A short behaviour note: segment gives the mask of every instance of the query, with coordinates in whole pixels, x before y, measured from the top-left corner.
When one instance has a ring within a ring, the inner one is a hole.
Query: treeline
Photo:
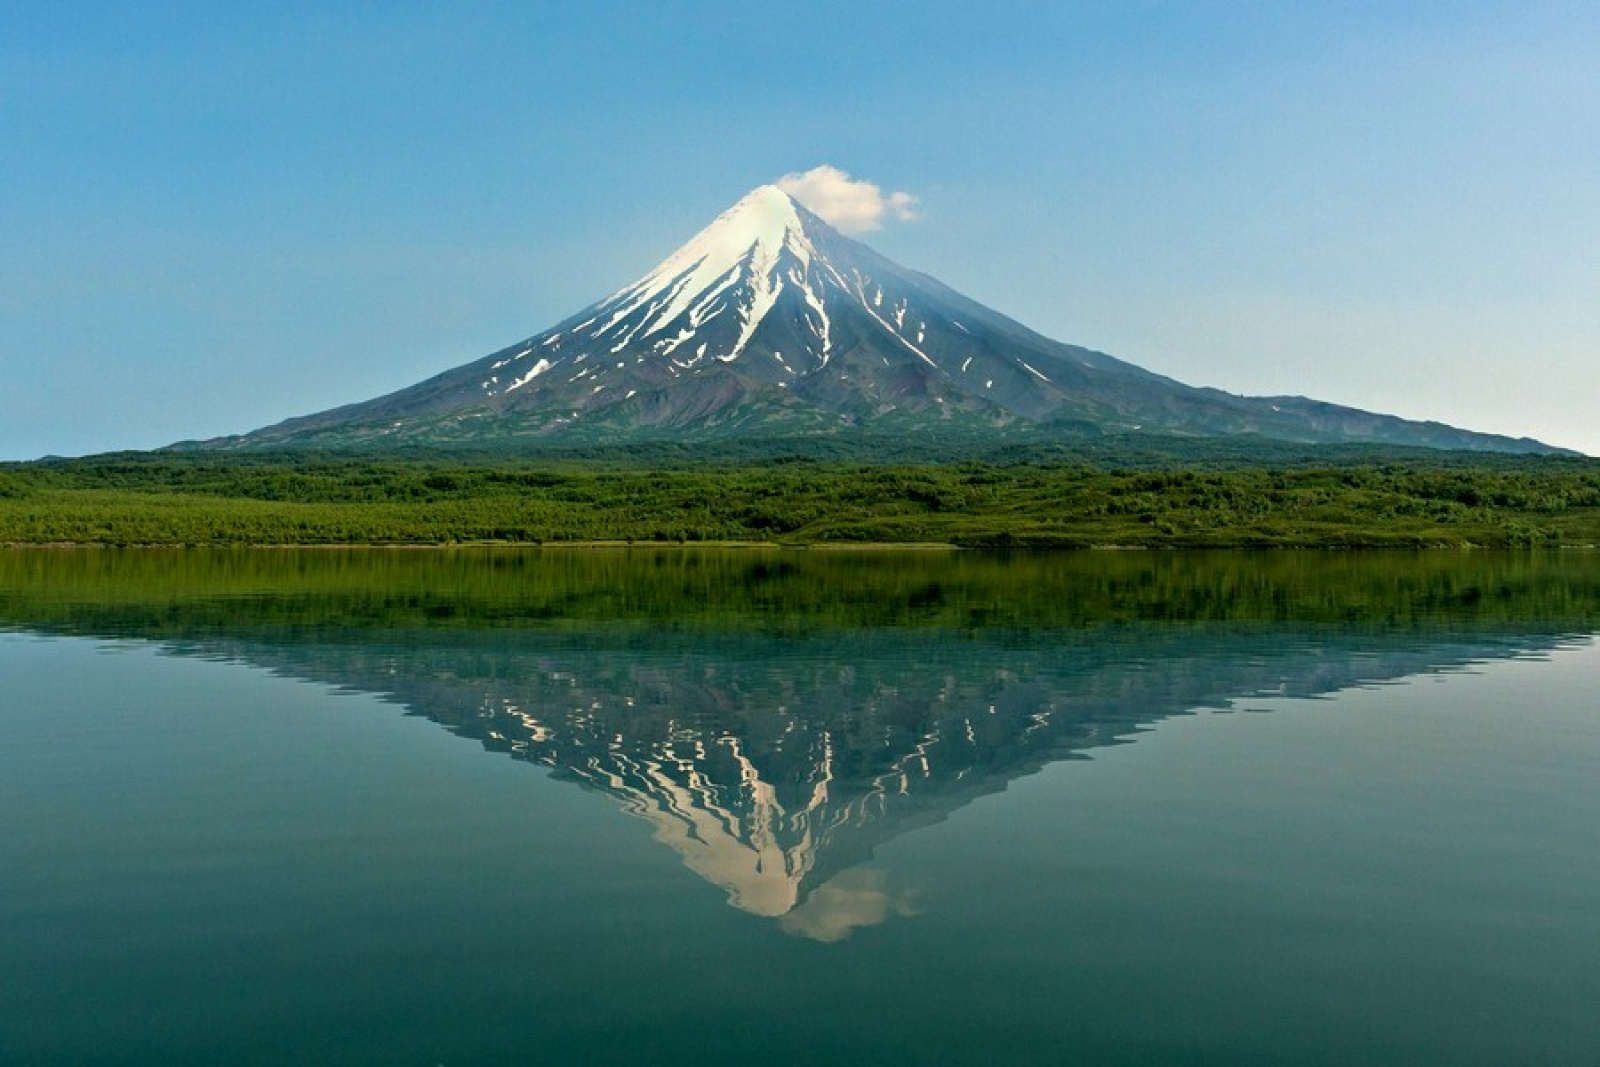
[[[483,458],[404,460],[351,456],[255,456],[167,453],[0,465],[0,543],[178,544],[539,543],[586,541],[656,542],[901,543],[1045,547],[1480,546],[1593,545],[1600,543],[1600,462],[1573,458],[1483,457],[1473,464],[1449,453],[1436,462],[1380,461],[1352,452],[1327,465],[1212,469],[1124,469],[1084,462],[872,465],[780,456],[757,463],[649,467],[570,460]]]

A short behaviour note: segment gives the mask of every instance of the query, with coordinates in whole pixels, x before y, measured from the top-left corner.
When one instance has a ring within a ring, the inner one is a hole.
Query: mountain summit
[[[211,446],[285,445],[352,446],[533,443],[846,433],[858,428],[907,432],[934,427],[983,433],[1003,428],[1060,435],[1153,433],[1204,436],[1249,434],[1296,442],[1355,442],[1503,451],[1553,451],[1535,441],[1480,434],[1292,397],[1252,398],[1184,385],[1099,352],[1050,340],[841,234],[774,185],[754,189],[642,278],[540,335],[385,397],[285,422]]]

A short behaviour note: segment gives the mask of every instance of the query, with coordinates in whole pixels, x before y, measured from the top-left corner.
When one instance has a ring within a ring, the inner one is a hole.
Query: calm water
[[[1079,554],[1069,556],[692,552],[0,552],[0,1063],[1279,1063],[1600,1064],[1600,559],[1593,555]]]

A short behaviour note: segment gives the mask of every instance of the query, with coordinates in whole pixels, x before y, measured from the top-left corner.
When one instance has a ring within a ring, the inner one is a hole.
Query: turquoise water
[[[870,1063],[1600,1063],[1600,660],[1591,563],[1468,565],[1397,586],[1405,559],[1310,564],[1312,579],[1274,570],[1226,610],[1147,620],[1085,616],[1060,589],[1062,625],[1043,608],[998,627],[867,623],[838,606],[863,581],[856,562],[801,571],[817,602],[709,591],[682,616],[597,607],[575,591],[646,586],[662,558],[528,564],[582,609],[509,618],[499,607],[413,624],[388,600],[369,626],[351,622],[376,587],[405,590],[405,575],[366,573],[286,609],[306,575],[224,594],[192,556],[155,565],[182,572],[99,584],[36,556],[0,584],[0,1063]],[[906,596],[926,598],[931,567],[947,602],[975,603],[1028,567],[1065,574],[1081,562],[932,563],[884,557],[872,567],[917,569]],[[1259,566],[1245,556],[1185,563],[1195,589],[1243,588]],[[1122,564],[1129,589],[1161,562]],[[1257,610],[1289,588],[1304,608]],[[1371,604],[1380,587],[1395,600],[1383,620]],[[430,570],[430,597],[453,601]]]

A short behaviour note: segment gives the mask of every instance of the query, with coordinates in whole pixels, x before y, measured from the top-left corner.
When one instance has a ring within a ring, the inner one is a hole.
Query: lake
[[[1600,557],[1593,553],[980,553],[634,549],[507,550],[0,550],[0,1063],[609,1063],[1600,1064]]]

